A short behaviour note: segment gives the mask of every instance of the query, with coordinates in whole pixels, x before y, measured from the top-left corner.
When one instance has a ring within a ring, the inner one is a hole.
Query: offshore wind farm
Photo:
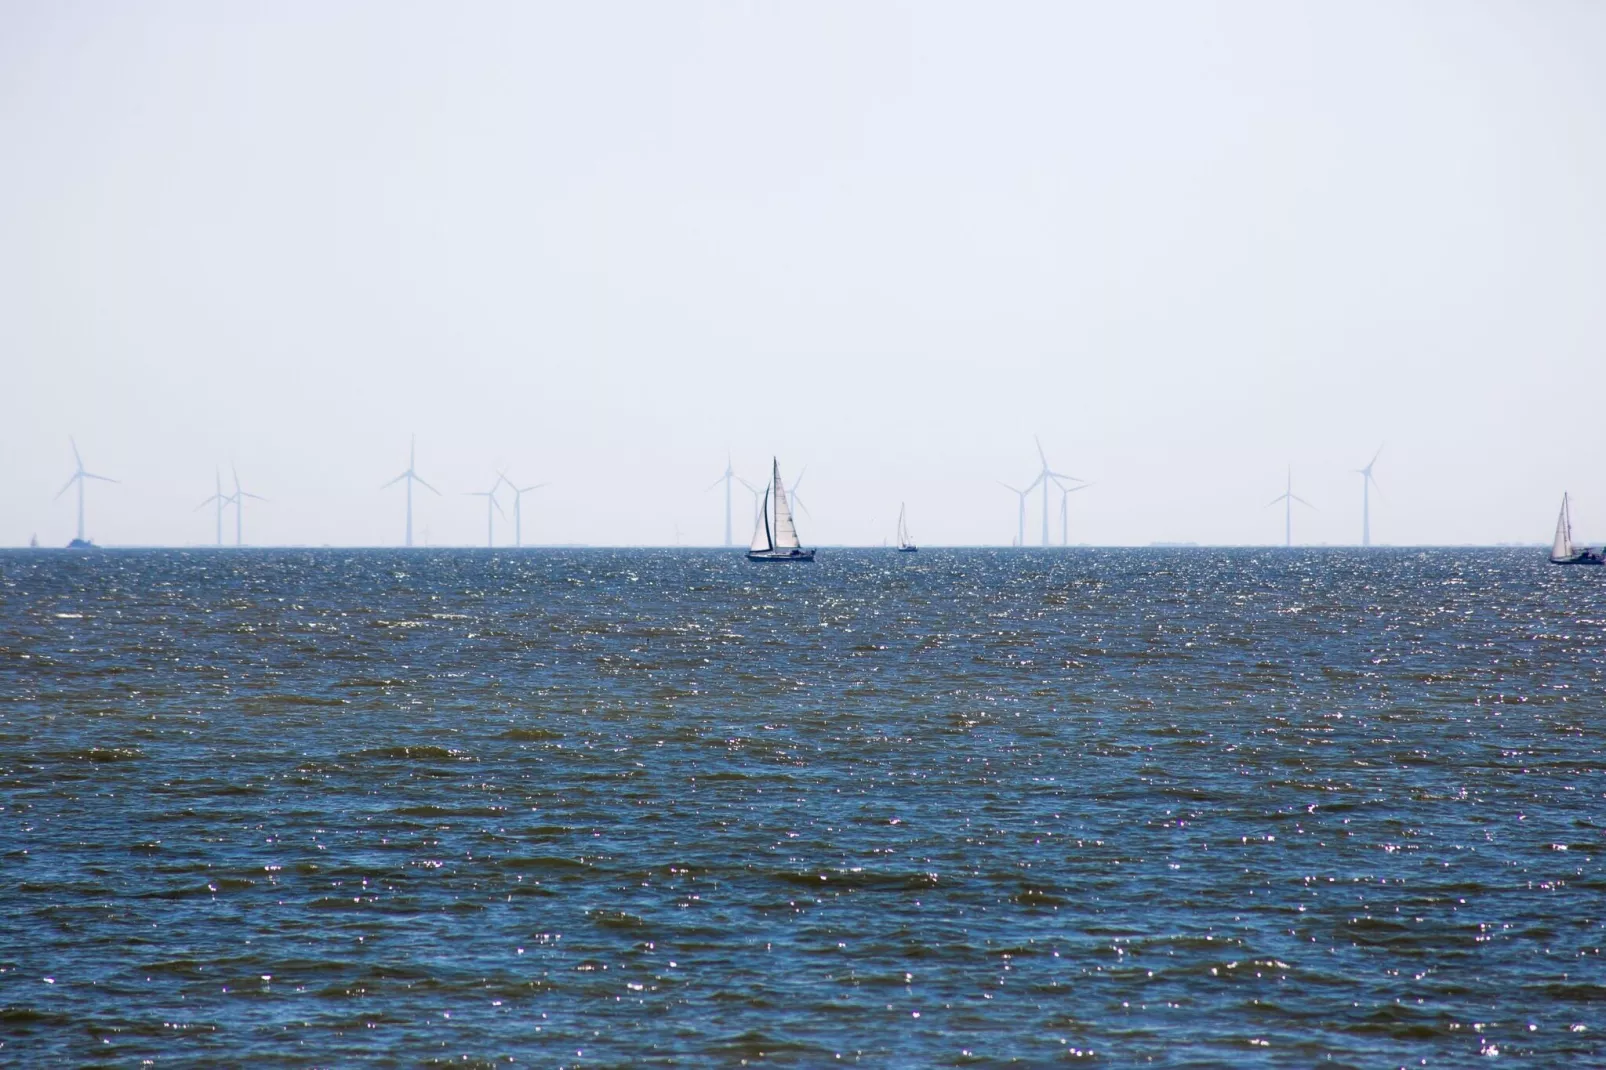
[[[1040,435],[1031,439],[1036,469],[1021,487],[1000,479],[994,482],[1015,497],[1007,545],[1015,547],[1071,548],[1071,495],[1092,488],[1095,482],[1056,469],[1050,462]],[[484,501],[484,548],[525,548],[525,497],[554,485],[548,481],[520,485],[501,465],[485,489],[464,489],[459,494]],[[721,490],[718,513],[721,536],[704,544],[734,548],[738,520],[735,500],[737,487],[751,496],[751,514],[744,508],[740,523],[760,525],[765,491],[738,471],[729,454],[723,472],[705,491]],[[231,464],[232,490],[225,490],[220,467],[214,471],[214,492],[194,507],[194,512],[211,509],[213,546],[223,547],[225,521],[232,509],[234,547],[244,547],[244,506],[247,501],[267,503],[268,499],[243,488],[237,468]],[[380,486],[381,491],[401,483],[405,485],[399,543],[404,548],[414,546],[415,484],[439,498],[443,492],[417,472],[417,441],[415,435],[408,440],[407,468]],[[1323,542],[1308,545],[1373,547],[1373,494],[1380,486],[1375,472],[1383,450],[1379,446],[1365,466],[1351,470],[1361,477],[1357,543]],[[76,519],[71,548],[95,547],[86,526],[84,488],[89,481],[118,482],[85,469],[74,438],[69,438],[75,472],[56,494],[57,500],[76,488]],[[1282,506],[1282,547],[1295,547],[1294,506],[1313,511],[1317,507],[1294,491],[1292,466],[1286,467],[1284,491],[1265,506]],[[803,465],[784,489],[790,506],[812,523],[814,515],[799,490],[809,469]],[[1035,541],[1027,539],[1028,512],[1034,512],[1039,535]],[[683,544],[678,521],[673,528],[673,545]],[[1209,545],[1193,540],[1177,541],[1164,545]],[[1096,506],[1082,511],[1089,518],[1097,516]],[[1057,510],[1057,540],[1050,525]],[[567,542],[549,540],[546,545],[575,545]],[[549,525],[557,519],[549,515],[543,517]],[[926,510],[941,517],[940,508]],[[499,539],[498,518],[504,525]]]

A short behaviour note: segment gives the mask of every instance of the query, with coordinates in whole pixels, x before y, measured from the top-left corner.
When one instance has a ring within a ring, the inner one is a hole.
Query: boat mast
[[[765,498],[763,506],[762,515],[764,525],[766,541],[768,550],[773,550],[775,546],[773,532],[771,527],[769,518],[770,506],[770,489],[766,488]]]

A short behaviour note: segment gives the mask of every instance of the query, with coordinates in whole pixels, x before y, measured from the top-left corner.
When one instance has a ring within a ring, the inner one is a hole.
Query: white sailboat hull
[[[803,549],[795,548],[788,550],[774,549],[761,551],[749,550],[746,558],[751,561],[768,562],[814,562],[816,552],[812,549]]]

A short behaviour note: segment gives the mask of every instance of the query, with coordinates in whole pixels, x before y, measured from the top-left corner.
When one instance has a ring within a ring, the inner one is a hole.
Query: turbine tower
[[[479,496],[487,498],[487,535],[489,548],[494,548],[494,512],[506,516],[496,496],[496,492],[503,479],[499,476],[497,480],[487,492],[465,492],[469,496]]]
[[[515,495],[514,509],[515,529],[515,547],[522,547],[521,499],[523,494],[549,486],[549,483],[542,483],[524,487],[519,487],[506,477],[505,473],[499,473],[499,481],[506,484]]]
[[[70,435],[69,439],[75,459],[75,472],[54,498],[58,499],[76,483],[77,487],[77,524],[74,545],[86,545],[85,530],[85,513],[84,490],[85,481],[91,479],[115,483],[120,481],[112,478],[88,472],[84,467],[74,439]]]
[[[1369,491],[1371,486],[1376,485],[1376,480],[1372,473],[1374,466],[1382,450],[1381,446],[1367,466],[1353,471],[1363,476],[1363,526],[1362,547],[1371,547],[1369,520]]]
[[[726,471],[704,490],[711,490],[723,483],[725,488],[725,525],[724,546],[729,547],[733,546],[732,510],[732,481],[740,483],[754,493],[755,499],[759,491],[744,479],[735,473],[728,453]],[[755,504],[755,515],[758,508]]]
[[[1310,508],[1316,508],[1308,502],[1293,494],[1291,483],[1291,465],[1288,470],[1287,487],[1285,493],[1269,502],[1267,508],[1280,502],[1285,503],[1285,547],[1291,547],[1291,507],[1294,502],[1298,502]]]
[[[236,548],[243,546],[243,499],[247,498],[265,502],[269,499],[242,490],[237,471],[231,463],[231,468],[235,489],[234,494],[230,496],[236,511]]]
[[[1068,495],[1073,492],[1085,489],[1094,484],[1084,483],[1070,488],[1059,484],[1061,495],[1062,547],[1068,547]]]
[[[413,493],[412,486],[416,482],[440,496],[439,491],[416,474],[414,461],[415,451],[415,437],[410,439],[409,456],[409,467],[401,475],[382,485],[381,490],[401,481],[406,480],[406,522],[405,547],[413,547],[413,526],[412,519]]]
[[[1026,509],[1026,498],[1034,485],[1030,485],[1024,489],[1020,489],[1000,481],[1000,485],[1014,493],[1018,496],[1018,535],[1015,545],[1019,547],[1024,545],[1024,525]]]
[[[220,471],[215,471],[215,478],[216,489],[214,495],[204,500],[197,506],[195,511],[205,508],[209,504],[216,504],[216,545],[221,548],[223,536],[223,514],[225,507],[233,499],[222,492]]]
[[[1087,483],[1078,477],[1055,472],[1051,468],[1038,438],[1034,436],[1042,467],[1038,475],[1025,489],[1029,492],[1040,484],[1042,488],[1042,544],[1045,548],[1050,545],[1049,536],[1049,492],[1050,482],[1064,491],[1065,485],[1061,480],[1070,480],[1076,483]]]

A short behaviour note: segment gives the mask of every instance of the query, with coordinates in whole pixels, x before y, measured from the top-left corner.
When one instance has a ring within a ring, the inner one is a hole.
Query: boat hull
[[[910,545],[912,546],[902,546],[896,547],[896,552],[903,553],[918,553],[918,547]]]
[[[794,549],[787,551],[770,550],[766,551],[748,551],[746,556],[749,561],[772,563],[806,563],[813,562],[815,558],[815,550]]]
[[[1560,559],[1553,557],[1548,559],[1550,564],[1557,565],[1586,565],[1599,566],[1606,565],[1606,554],[1599,553],[1594,551],[1583,551],[1569,557]]]

